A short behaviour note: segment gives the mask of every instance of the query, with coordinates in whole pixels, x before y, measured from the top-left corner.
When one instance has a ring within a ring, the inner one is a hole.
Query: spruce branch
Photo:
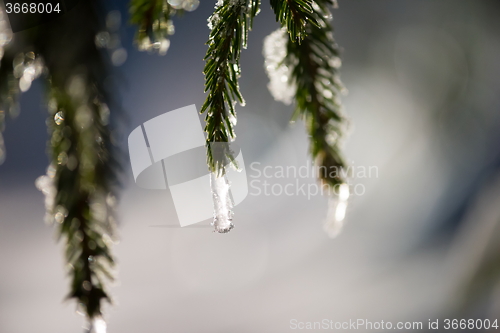
[[[310,152],[318,167],[320,179],[333,188],[345,182],[341,170],[346,167],[340,148],[340,140],[346,120],[341,111],[340,95],[345,89],[339,78],[339,69],[341,62],[339,56],[339,49],[333,37],[333,28],[331,24],[331,14],[329,6],[336,4],[330,0],[315,0],[312,4],[312,19],[306,27],[301,43],[295,42],[292,37],[287,43],[287,50],[283,65],[288,67],[290,71],[290,78],[294,85],[296,106],[293,119],[302,116],[306,122],[307,130],[310,136]]]
[[[144,51],[156,51],[161,55],[165,55],[170,45],[169,37],[174,34],[175,28],[172,19],[176,13],[182,13],[182,9],[177,10],[165,0],[131,0],[130,5],[130,22],[138,26],[138,29],[135,38],[135,42],[139,50]]]
[[[109,61],[95,44],[96,34],[104,28],[104,18],[98,14],[103,12],[98,3],[81,1],[75,9],[60,17],[43,25],[16,34],[16,40],[8,45],[0,65],[0,107],[17,113],[17,95],[29,89],[33,80],[44,72],[43,81],[48,92],[49,118],[47,122],[50,136],[48,147],[51,162],[46,175],[38,178],[36,185],[44,193],[47,212],[46,220],[57,225],[58,233],[65,246],[65,257],[71,282],[68,297],[76,299],[81,309],[92,322],[98,319],[102,312],[102,300],[109,299],[105,286],[106,280],[112,279],[113,257],[111,252],[114,218],[115,193],[119,169],[109,123],[110,112],[107,105],[116,106],[109,93]]]
[[[44,58],[47,68],[48,77],[47,81],[49,118],[47,123],[50,136],[48,145],[51,162],[45,181],[53,186],[52,207],[47,207],[48,215],[56,223],[59,235],[64,244],[68,271],[71,280],[69,298],[74,298],[91,322],[102,315],[102,301],[111,299],[106,290],[106,282],[113,279],[114,258],[111,251],[114,233],[114,203],[120,169],[110,127],[110,108],[116,110],[118,105],[112,100],[109,88],[109,57],[95,45],[95,35],[103,29],[104,21],[93,3],[80,2],[79,7],[46,26],[38,30],[34,43],[35,48]],[[66,34],[59,33],[65,30],[71,30]],[[57,51],[66,48],[64,53]]]
[[[318,24],[314,15],[313,16],[312,0],[270,0],[271,6],[276,16],[276,21],[280,23],[282,26],[286,26],[287,30],[290,35],[291,40],[300,43],[307,34],[307,24]]]
[[[259,13],[260,0],[219,0],[212,16],[208,19],[211,31],[208,42],[208,49],[204,59],[206,63],[204,68],[205,80],[205,91],[208,95],[201,109],[201,113],[206,112],[206,123],[205,130],[207,134],[207,163],[211,171],[221,175],[225,174],[225,167],[227,159],[234,163],[234,157],[228,145],[217,145],[218,149],[211,149],[210,143],[221,142],[227,143],[235,138],[234,126],[236,118],[235,103],[239,102],[242,106],[246,105],[239,89],[238,79],[241,73],[240,62],[241,49],[247,47],[248,34],[251,29],[254,17]]]
[[[47,177],[51,177],[55,192],[52,209],[49,216],[57,223],[59,234],[65,244],[66,261],[71,279],[71,289],[68,297],[75,298],[90,319],[101,315],[101,303],[103,299],[110,300],[105,288],[105,281],[113,279],[111,271],[115,263],[110,251],[114,226],[112,181],[115,167],[110,147],[110,133],[107,126],[108,108],[101,101],[98,93],[85,74],[73,76],[64,88],[52,80],[49,95],[50,116],[48,123],[50,138],[49,148],[53,161]]]

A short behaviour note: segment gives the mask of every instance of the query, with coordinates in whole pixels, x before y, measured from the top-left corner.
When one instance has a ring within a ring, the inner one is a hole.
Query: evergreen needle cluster
[[[209,93],[201,109],[201,113],[206,112],[206,123],[205,130],[207,134],[207,162],[210,170],[219,174],[224,174],[228,159],[235,162],[228,145],[210,145],[210,143],[219,142],[227,143],[235,138],[234,125],[236,118],[235,105],[237,101],[242,105],[246,104],[240,91],[238,81],[241,73],[240,64],[241,49],[247,47],[248,33],[259,10],[260,0],[230,0],[218,2],[214,13],[209,19],[211,30],[208,42],[208,49],[204,59],[206,63],[204,68],[205,80],[205,91]]]
[[[341,111],[339,94],[345,90],[340,80],[338,72],[340,66],[339,49],[334,39],[330,8],[336,4],[331,0],[272,0],[273,8],[280,23],[287,28],[290,38],[287,44],[286,56],[282,65],[288,66],[291,71],[291,78],[295,88],[295,101],[296,107],[293,119],[302,116],[305,121],[310,138],[310,152],[318,167],[320,179],[333,188],[346,181],[338,171],[346,166],[339,146],[345,121]],[[288,15],[282,13],[287,7],[289,11]],[[300,11],[292,8],[300,8]]]
[[[166,0],[132,0],[130,4],[130,22],[138,26],[137,32],[135,38],[135,42],[140,50],[152,51],[156,51],[161,54],[165,54],[169,47],[169,38],[175,31],[172,19],[176,14],[181,14],[183,10],[177,10],[170,5]]]
[[[3,129],[4,115],[17,113],[18,94],[28,90],[33,80],[42,75],[47,89],[49,116],[47,123],[50,136],[48,147],[51,163],[48,173],[38,184],[45,194],[49,221],[56,223],[60,235],[65,244],[66,260],[71,283],[69,298],[75,298],[89,319],[100,316],[102,300],[109,299],[104,282],[113,279],[111,272],[115,262],[111,252],[113,229],[113,204],[119,166],[114,152],[108,105],[116,109],[109,93],[109,59],[96,46],[96,35],[104,30],[104,11],[93,2],[81,1],[76,8],[65,15],[40,27],[19,33],[15,41],[5,47],[0,65],[0,125]],[[344,121],[340,110],[339,95],[343,88],[338,77],[339,53],[330,24],[332,0],[269,0],[278,21],[287,31],[290,37],[286,45],[286,56],[281,65],[290,68],[295,93],[296,111],[294,117],[303,116],[311,138],[311,153],[319,165],[328,170],[332,167],[346,167],[338,147]],[[210,32],[204,68],[206,100],[201,109],[206,115],[207,151],[207,163],[210,170],[220,175],[224,174],[226,165],[231,161],[235,163],[229,145],[212,145],[212,143],[230,143],[235,137],[236,103],[245,104],[238,83],[241,74],[240,57],[242,49],[247,47],[248,34],[260,7],[260,0],[218,0],[213,14],[209,19]],[[196,0],[180,5],[164,0],[130,0],[131,22],[138,26],[136,41],[140,49],[164,54],[169,46],[168,38],[174,31],[172,17],[196,5]],[[337,171],[334,178],[327,171],[320,176],[327,184],[334,186],[344,182]],[[2,139],[0,135],[0,159],[3,155]]]
[[[46,197],[47,221],[56,225],[60,239],[64,244],[67,271],[71,282],[68,297],[76,300],[80,309],[90,319],[100,316],[102,312],[102,301],[109,298],[105,288],[106,280],[113,280],[112,271],[115,262],[111,250],[113,243],[113,207],[119,169],[110,126],[110,108],[117,110],[109,92],[109,58],[97,48],[95,41],[96,34],[104,30],[103,9],[88,1],[81,1],[73,10],[57,19],[38,27],[17,33],[14,40],[6,48],[0,67],[0,107],[5,113],[16,114],[18,94],[28,90],[33,80],[40,76],[45,87],[49,114],[47,125],[49,133],[48,151],[50,162],[47,174],[37,179],[37,185]]]

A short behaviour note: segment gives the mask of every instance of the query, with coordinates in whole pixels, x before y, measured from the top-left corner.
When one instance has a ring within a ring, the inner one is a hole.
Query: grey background
[[[142,190],[134,185],[128,164],[120,209],[120,243],[115,249],[119,264],[119,282],[111,288],[116,303],[107,313],[109,332],[288,332],[290,319],[302,321],[365,319],[376,321],[424,321],[437,318],[452,310],[485,247],[498,234],[490,232],[500,219],[499,140],[500,72],[499,1],[447,0],[358,0],[341,2],[334,14],[337,40],[344,49],[342,78],[351,93],[343,99],[352,124],[344,149],[350,161],[359,166],[378,166],[380,177],[360,180],[366,187],[366,195],[354,197],[349,207],[346,228],[338,239],[330,240],[320,226],[326,215],[327,199],[320,197],[250,196],[235,209],[235,229],[228,235],[213,234],[210,229],[151,227],[178,224],[169,192]],[[60,244],[55,244],[54,230],[43,224],[43,196],[34,187],[35,178],[44,173],[48,161],[45,155],[45,111],[42,105],[42,88],[38,83],[22,96],[20,117],[9,121],[4,135],[9,155],[0,172],[0,333],[79,331],[83,319],[74,313],[75,304],[63,301],[67,288]],[[204,99],[202,69],[208,31],[205,23],[215,1],[202,0],[199,9],[176,20],[176,33],[166,57],[136,52],[132,46],[133,29],[125,26],[121,33],[129,54],[126,64],[114,71],[120,82],[121,101],[129,121],[121,142],[125,149],[127,132],[161,113],[191,104],[200,107]],[[249,49],[243,52],[241,88],[248,106],[238,108],[237,143],[244,153],[247,167],[254,161],[269,166],[305,165],[307,157],[307,139],[302,122],[287,124],[293,108],[275,102],[267,91],[261,51],[263,38],[277,27],[266,2],[250,36]],[[500,313],[494,300],[487,300],[481,315]],[[108,5],[126,14],[126,2],[116,1]],[[286,184],[291,179],[271,179],[272,183]],[[314,179],[300,180],[314,185]]]

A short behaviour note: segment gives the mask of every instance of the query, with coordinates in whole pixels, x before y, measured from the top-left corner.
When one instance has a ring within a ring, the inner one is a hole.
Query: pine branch
[[[110,299],[105,287],[105,282],[113,278],[111,270],[115,264],[111,251],[114,223],[114,211],[113,206],[118,174],[120,168],[116,160],[117,152],[112,142],[111,129],[109,123],[110,112],[107,105],[116,110],[117,106],[105,85],[106,79],[109,75],[109,60],[96,46],[95,37],[98,32],[103,30],[103,18],[98,15],[105,12],[95,8],[96,3],[80,2],[77,8],[38,30],[33,46],[45,59],[48,74],[49,118],[48,124],[50,137],[48,146],[53,170],[48,175],[54,188],[53,205],[47,207],[48,212],[57,225],[59,233],[64,243],[71,284],[69,298],[74,298],[91,321],[102,314],[102,301]],[[62,30],[70,33],[61,34]]]
[[[313,0],[270,0],[271,6],[275,13],[277,22],[280,22],[282,26],[286,26],[287,30],[290,35],[291,40],[300,43],[307,34],[307,24],[318,24],[313,14],[312,3]]]
[[[177,13],[182,15],[182,9],[177,10],[165,0],[131,0],[130,5],[130,23],[138,25],[138,30],[135,37],[135,41],[140,51],[156,51],[161,55],[165,55],[170,45],[169,37],[174,34],[175,29],[172,20],[173,16]]]
[[[114,104],[104,83],[109,76],[109,59],[105,59],[95,44],[95,35],[104,28],[104,18],[98,15],[103,11],[96,8],[99,3],[81,1],[74,10],[41,26],[17,33],[15,42],[9,44],[1,63],[0,72],[0,106],[15,111],[18,93],[29,89],[33,80],[44,72],[44,80],[48,93],[50,118],[47,123],[51,140],[48,144],[51,164],[46,175],[37,179],[37,186],[46,195],[47,221],[56,223],[60,237],[64,241],[68,271],[71,278],[71,287],[68,297],[76,299],[83,312],[92,320],[100,316],[102,300],[110,298],[105,290],[105,280],[112,279],[111,271],[114,261],[110,248],[112,244],[114,191],[119,169],[108,123],[109,111],[107,104]]]
[[[228,145],[217,145],[218,149],[211,149],[210,143],[219,142],[229,142],[235,138],[234,126],[236,118],[235,103],[239,102],[242,107],[245,103],[239,89],[238,79],[241,73],[240,62],[241,49],[247,47],[248,33],[252,26],[254,17],[258,14],[260,2],[259,0],[219,0],[212,15],[209,19],[209,25],[211,32],[207,43],[209,47],[204,59],[206,63],[204,68],[205,80],[205,91],[208,95],[201,109],[201,113],[206,112],[206,123],[205,130],[207,134],[207,163],[211,171],[220,174],[224,174],[227,159],[234,163],[234,157]]]
[[[281,65],[287,66],[290,72],[290,80],[293,85],[296,107],[293,119],[302,116],[305,120],[310,139],[310,152],[318,167],[320,179],[333,188],[338,185],[346,182],[342,175],[341,169],[345,168],[346,164],[342,156],[339,145],[343,130],[345,119],[341,112],[340,95],[345,89],[340,80],[338,71],[340,66],[339,49],[333,37],[333,28],[331,24],[331,13],[329,7],[335,3],[330,0],[315,0],[312,4],[312,13],[300,43],[296,42],[292,30],[288,29],[291,37],[286,44],[286,55]]]
[[[100,102],[98,94],[87,77],[83,75],[74,75],[66,89],[53,82],[50,88],[50,110],[51,119],[48,123],[51,140],[49,146],[52,158],[53,178],[56,193],[52,213],[53,218],[58,224],[59,235],[64,239],[66,258],[72,282],[69,297],[76,299],[87,315],[91,319],[101,314],[101,299],[110,299],[104,287],[106,279],[112,279],[111,269],[114,265],[114,260],[110,253],[114,225],[111,205],[113,201],[111,179],[113,179],[114,163],[110,150],[110,134],[107,125],[107,106]]]

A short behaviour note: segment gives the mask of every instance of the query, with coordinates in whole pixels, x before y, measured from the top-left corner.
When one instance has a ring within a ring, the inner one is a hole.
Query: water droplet
[[[98,48],[106,48],[108,45],[110,40],[110,36],[108,32],[106,31],[102,32],[100,32],[96,34],[95,39],[95,43]]]
[[[63,223],[64,219],[67,217],[68,213],[67,209],[62,206],[58,205],[55,210],[55,213],[54,218],[57,223]]]
[[[86,306],[82,303],[78,303],[77,306],[77,308],[75,312],[79,315],[81,316],[85,316],[86,310]]]
[[[166,30],[168,35],[173,35],[175,32],[175,27],[172,21],[170,19],[167,23],[167,25]]]
[[[64,221],[64,217],[62,213],[61,212],[57,212],[59,213],[56,213],[54,217],[56,222],[58,223],[62,223]]]
[[[64,152],[62,152],[58,155],[57,160],[59,165],[66,165],[67,161],[68,161],[68,157],[67,153],[63,151]]]

